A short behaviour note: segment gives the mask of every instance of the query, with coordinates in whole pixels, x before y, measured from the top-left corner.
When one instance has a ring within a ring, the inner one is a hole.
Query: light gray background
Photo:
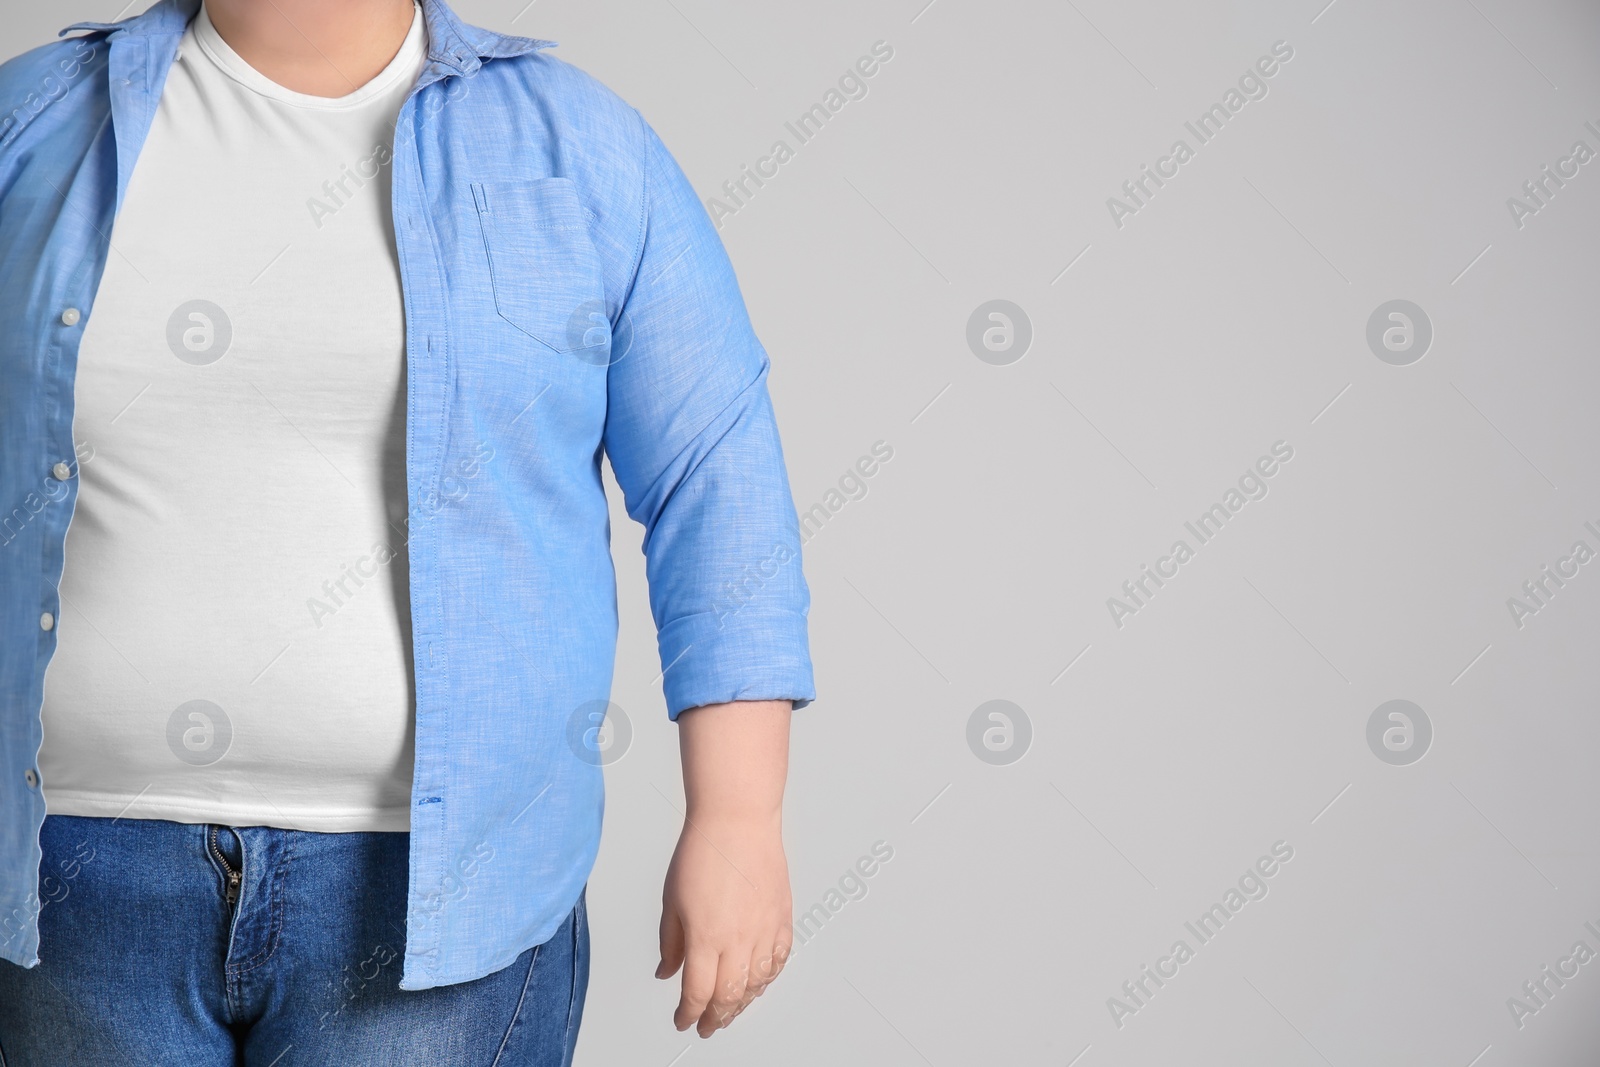
[[[895,854],[826,924],[757,1006],[708,1043],[670,1029],[677,984],[653,980],[661,878],[681,821],[675,730],[664,718],[636,526],[613,507],[624,624],[614,698],[633,719],[633,748],[610,769],[607,831],[590,892],[595,958],[579,1060],[583,1064],[969,1064],[1578,1065],[1600,1059],[1600,961],[1590,963],[1519,1030],[1505,1002],[1600,926],[1600,857],[1594,843],[1600,564],[1590,564],[1519,630],[1505,602],[1600,521],[1593,300],[1600,162],[1590,164],[1519,230],[1505,202],[1600,123],[1600,8],[1573,0],[1310,0],[1306,2],[844,2],[462,0],[466,20],[547,39],[644,111],[705,197],[754,160],[881,38],[895,58],[721,230],[765,346],[797,505],[809,509],[880,439],[895,455],[806,548],[819,701],[797,715],[786,828],[797,914],[816,904],[881,839]],[[1120,230],[1105,201],[1159,155],[1279,39],[1295,49],[1268,87]],[[1105,601],[1160,554],[1278,439],[1295,457],[1120,631]],[[1135,1015],[1117,1028],[1105,1003],[1186,931],[1261,854],[1282,839],[1295,857]],[[1371,311],[1396,297],[1420,304],[1436,332],[1426,357],[1403,368],[1377,360],[1364,338]],[[980,362],[965,343],[968,316],[992,298],[1016,302],[1032,320],[1032,348],[1009,367]],[[1367,748],[1367,717],[1394,697],[1423,707],[1435,734],[1421,762],[1391,767]],[[1033,724],[1024,759],[994,767],[968,749],[968,717],[989,699],[1015,701]],[[76,19],[117,17],[117,0],[47,8],[8,0],[0,50],[10,56]]]

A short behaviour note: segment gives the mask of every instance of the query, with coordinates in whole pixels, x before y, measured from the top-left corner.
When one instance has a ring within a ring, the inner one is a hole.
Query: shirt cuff
[[[808,648],[806,615],[791,612],[761,613],[752,611],[725,616],[702,612],[675,620],[659,630],[658,644],[664,672],[663,685],[670,719],[675,721],[681,711],[700,706],[738,701],[793,699],[795,710],[808,706],[815,697],[813,674]]]

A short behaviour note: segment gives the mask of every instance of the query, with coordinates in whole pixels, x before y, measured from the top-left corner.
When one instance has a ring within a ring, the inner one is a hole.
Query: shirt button
[[[52,630],[55,624],[54,616],[49,612],[43,612],[40,618],[40,625],[42,630],[47,631]]]
[[[64,325],[69,327],[74,326],[80,321],[81,317],[80,310],[74,307],[69,307],[62,312],[61,317],[61,321]]]
[[[71,468],[66,462],[57,462],[51,469],[51,473],[54,478],[59,481],[67,481],[71,476]]]
[[[36,772],[30,767],[25,773],[24,778],[29,788],[35,788],[38,783],[38,778]]]

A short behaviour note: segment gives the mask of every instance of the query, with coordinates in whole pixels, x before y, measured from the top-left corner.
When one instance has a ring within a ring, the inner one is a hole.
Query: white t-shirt
[[[49,813],[344,831],[408,829],[413,757],[413,693],[407,556],[404,317],[390,210],[389,165],[395,119],[427,57],[421,9],[398,55],[375,79],[337,100],[293,93],[251,68],[224,42],[202,8],[184,35],[111,236],[112,250],[83,337],[76,374],[74,438],[94,452],[80,467],[79,499],[67,536],[57,648],[45,680],[40,768]]]

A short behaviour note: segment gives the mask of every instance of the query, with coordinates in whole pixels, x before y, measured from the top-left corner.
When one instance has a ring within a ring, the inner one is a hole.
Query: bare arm
[[[683,966],[682,996],[673,1021],[680,1031],[697,1022],[701,1038],[729,1024],[780,971],[792,945],[792,901],[782,840],[782,800],[787,770],[791,701],[727,702],[686,710],[678,718],[687,810],[685,824],[666,876],[660,932],[661,961],[656,977],[669,978]]]

